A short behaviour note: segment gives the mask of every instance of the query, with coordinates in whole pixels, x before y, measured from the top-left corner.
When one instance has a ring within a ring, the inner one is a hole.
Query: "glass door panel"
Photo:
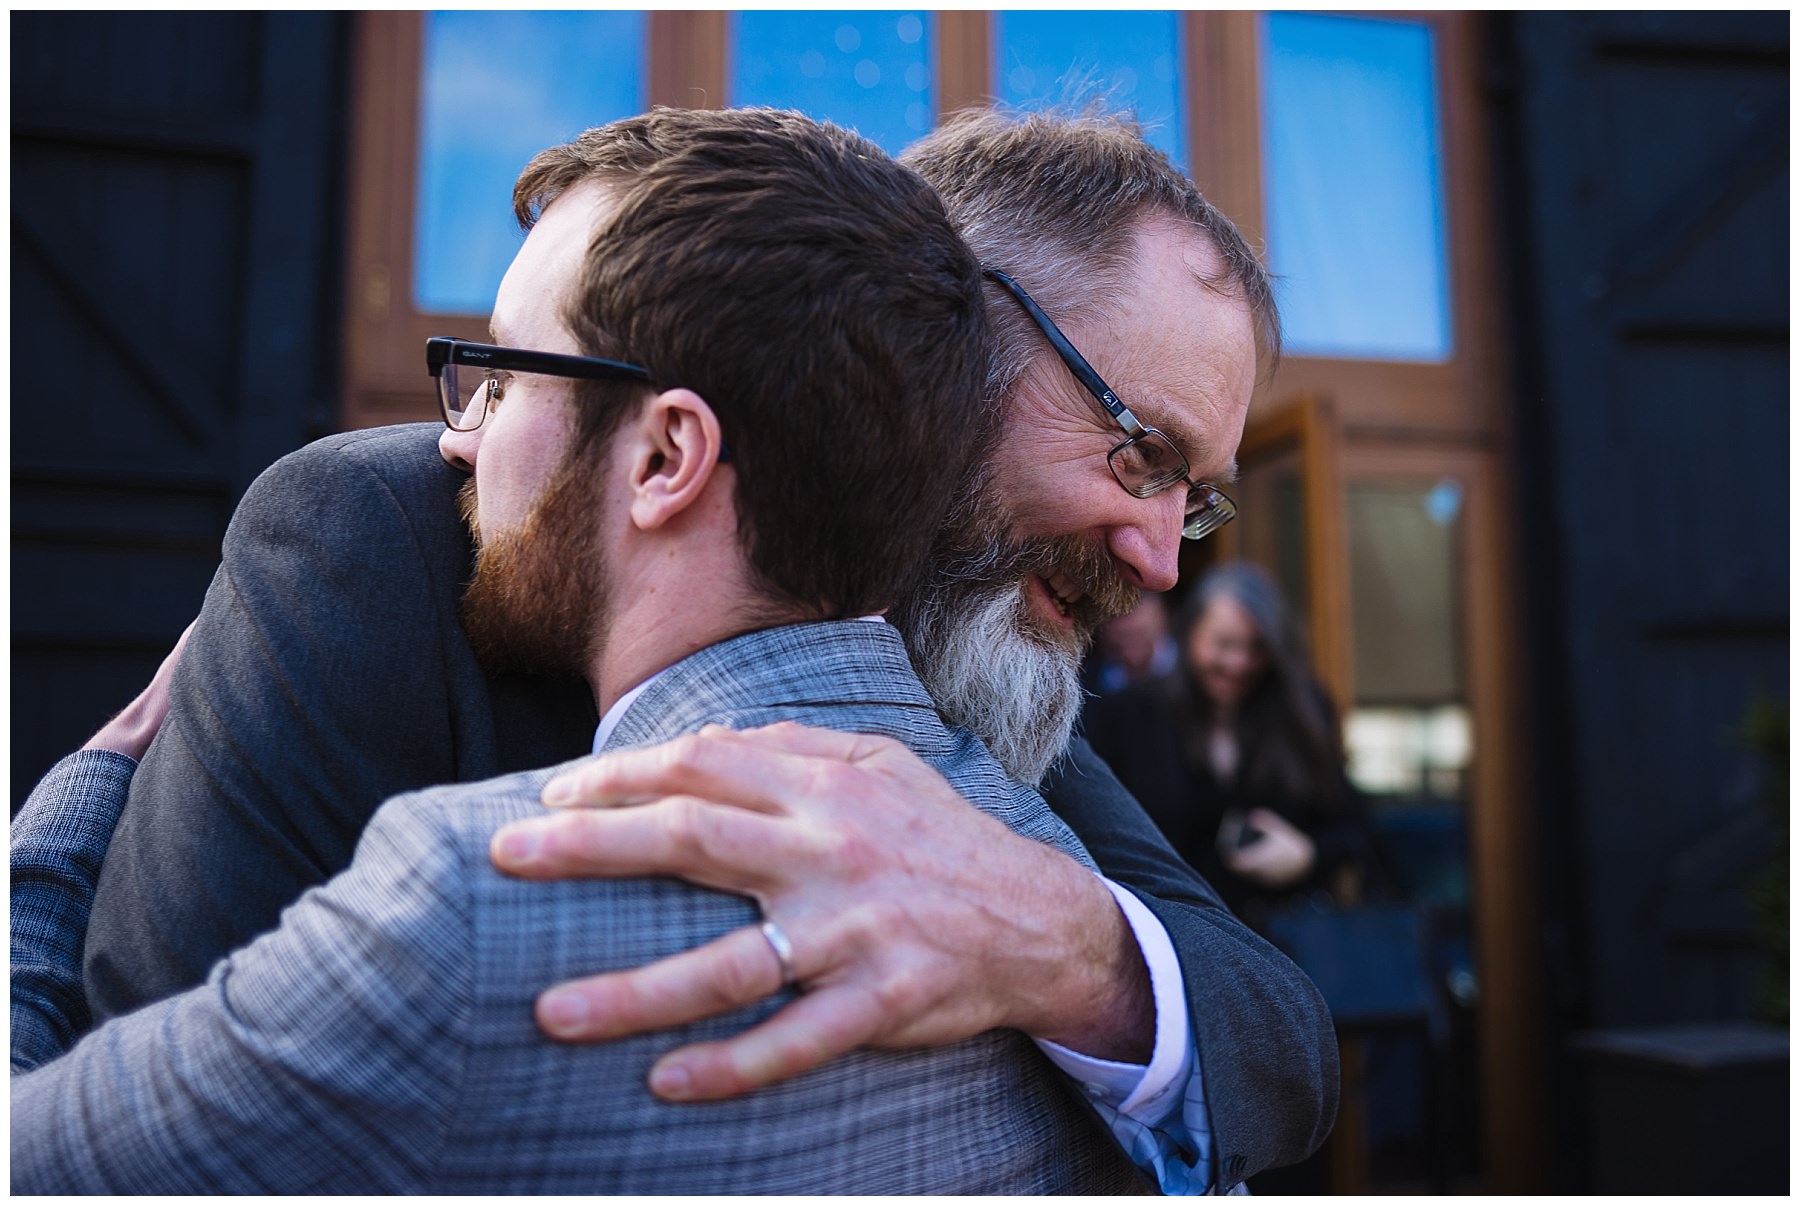
[[[1355,687],[1345,726],[1351,778],[1375,803],[1377,827],[1401,887],[1414,902],[1465,909],[1469,902],[1464,816],[1473,745],[1462,654],[1461,580],[1463,557],[1460,522],[1464,488],[1456,478],[1435,480],[1352,480],[1347,489],[1352,629]]]
[[[1292,443],[1242,465],[1239,480],[1230,488],[1239,503],[1239,515],[1231,525],[1238,544],[1234,553],[1267,569],[1281,588],[1302,631],[1310,631],[1310,581],[1307,564],[1308,536],[1304,509],[1303,466],[1300,446]]]

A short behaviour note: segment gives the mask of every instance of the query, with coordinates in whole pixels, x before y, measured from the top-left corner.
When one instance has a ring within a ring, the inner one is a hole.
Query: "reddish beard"
[[[474,574],[461,603],[461,623],[481,666],[490,676],[516,673],[588,678],[603,650],[608,578],[597,522],[600,511],[600,475],[591,463],[577,467],[565,458],[519,527],[483,538],[476,520],[476,487],[472,477],[459,494],[459,507],[478,543]]]

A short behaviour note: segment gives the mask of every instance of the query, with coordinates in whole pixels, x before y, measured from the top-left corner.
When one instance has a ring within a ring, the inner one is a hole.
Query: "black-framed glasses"
[[[599,358],[534,351],[474,342],[450,337],[429,337],[426,342],[427,370],[435,380],[443,419],[452,431],[473,431],[481,425],[492,404],[504,398],[505,381],[495,374],[526,372],[573,379],[603,379],[652,383],[651,375],[641,366]]]
[[[1191,480],[1189,461],[1164,433],[1139,421],[1018,282],[1003,271],[984,266],[983,272],[1007,290],[1022,307],[1061,358],[1067,368],[1123,430],[1127,438],[1108,452],[1108,465],[1120,486],[1135,497],[1149,498],[1181,483],[1188,488],[1182,537],[1196,541],[1212,533],[1236,516],[1236,504],[1216,486]]]

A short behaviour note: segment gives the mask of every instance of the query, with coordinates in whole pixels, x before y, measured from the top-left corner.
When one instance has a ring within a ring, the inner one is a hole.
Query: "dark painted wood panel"
[[[1533,632],[1544,649],[1535,666],[1545,799],[1553,942],[1572,951],[1573,998],[1561,1001],[1571,1025],[1614,1025],[1748,1014],[1748,917],[1728,905],[1760,854],[1745,782],[1755,771],[1732,734],[1757,694],[1788,694],[1788,307],[1787,22],[1784,14],[1540,14],[1501,19],[1512,53],[1497,60],[1496,83],[1517,124],[1506,128],[1518,307],[1522,477],[1530,493]],[[1684,855],[1737,843],[1735,881],[1711,884],[1682,870]]]
[[[14,804],[52,759],[73,748],[138,689],[201,602],[232,507],[254,475],[283,453],[328,430],[337,409],[336,305],[341,238],[345,15],[315,13],[38,13],[12,16],[12,551]]]

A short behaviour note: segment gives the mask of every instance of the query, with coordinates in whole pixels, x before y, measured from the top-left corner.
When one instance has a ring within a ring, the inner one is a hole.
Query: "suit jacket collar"
[[[745,634],[705,648],[666,669],[630,706],[605,744],[605,750],[655,743],[687,733],[738,710],[788,705],[832,706],[866,704],[921,710],[936,718],[936,707],[917,678],[899,633],[888,624],[853,620],[795,624]]]

